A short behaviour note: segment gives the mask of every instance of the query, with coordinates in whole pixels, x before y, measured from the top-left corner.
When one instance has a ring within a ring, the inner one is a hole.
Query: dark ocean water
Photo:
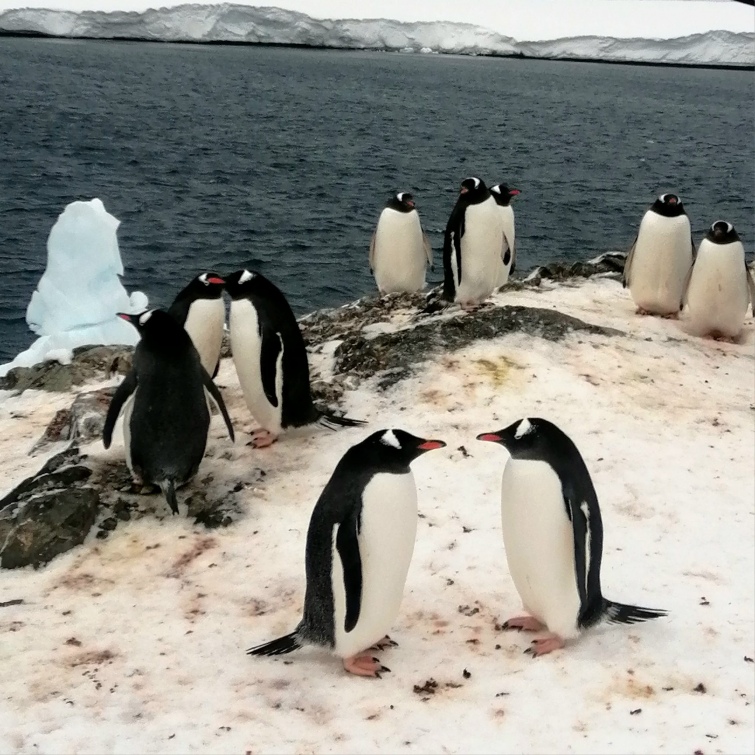
[[[145,290],[154,306],[164,306],[192,276],[209,268],[227,273],[245,266],[260,270],[282,287],[297,313],[344,303],[375,290],[367,265],[367,247],[378,214],[392,191],[412,190],[439,264],[443,230],[463,177],[476,174],[491,184],[502,180],[524,192],[515,202],[520,270],[555,259],[581,259],[631,244],[641,215],[657,193],[673,190],[682,196],[696,235],[719,217],[733,221],[750,250],[755,236],[753,193],[753,76],[747,72],[294,49],[0,38],[0,362],[9,360],[34,339],[24,320],[27,303],[46,263],[46,238],[57,216],[71,200],[99,197],[121,223],[118,233],[127,290]]]

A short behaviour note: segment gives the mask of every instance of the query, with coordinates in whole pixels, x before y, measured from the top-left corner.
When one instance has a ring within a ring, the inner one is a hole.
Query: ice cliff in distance
[[[151,10],[142,13],[93,11],[77,12],[36,9],[10,10],[0,14],[0,33],[28,33],[70,38],[125,39],[176,42],[222,42],[301,45],[315,47],[474,55],[522,55],[527,57],[695,65],[755,66],[755,34],[714,31],[673,39],[621,39],[606,37],[580,37],[543,41],[521,42],[479,26],[447,22],[406,23],[388,20],[318,20],[301,13],[268,7],[262,8],[231,4],[209,5],[186,5]]]

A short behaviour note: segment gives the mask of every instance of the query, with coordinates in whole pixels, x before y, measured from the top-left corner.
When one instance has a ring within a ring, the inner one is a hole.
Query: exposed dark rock
[[[576,277],[585,278],[599,275],[605,277],[619,279],[623,272],[627,254],[623,252],[607,252],[592,260],[586,261],[579,261],[568,264],[554,262],[536,268],[520,283],[524,286],[539,285],[543,279],[550,279],[561,281]]]
[[[86,457],[79,454],[77,449],[71,448],[49,460],[37,474],[25,480],[0,501],[0,566],[7,568],[42,565],[58,555],[83,542],[94,523],[100,503],[100,495],[88,482],[93,471],[82,464]]]
[[[75,441],[81,444],[101,437],[105,419],[112,396],[115,391],[114,386],[98,390],[78,394],[70,408],[58,411],[40,439],[31,450],[30,454],[34,455],[46,449],[50,444],[62,441]]]
[[[28,389],[36,389],[54,392],[64,392],[95,377],[106,378],[110,372],[127,373],[131,366],[133,347],[127,346],[82,346],[73,351],[73,361],[65,366],[55,361],[47,361],[28,368],[20,367],[10,370],[6,376],[0,378],[0,389],[22,392]]]
[[[436,354],[450,352],[469,345],[478,339],[492,339],[509,332],[520,332],[555,341],[574,331],[610,336],[622,335],[620,331],[593,325],[555,310],[518,306],[484,307],[474,312],[451,318],[428,318],[413,328],[366,338],[359,334],[347,337],[335,352],[337,373],[346,373],[364,378],[386,372],[378,386],[385,388],[408,376],[414,367]]]

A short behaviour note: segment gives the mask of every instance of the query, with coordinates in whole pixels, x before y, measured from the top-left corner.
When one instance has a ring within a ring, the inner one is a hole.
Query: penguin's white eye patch
[[[495,193],[500,194],[501,192],[500,186],[498,185],[494,185],[496,186],[491,187],[491,191]]]
[[[245,269],[239,279],[239,283],[242,284],[251,280],[255,277],[255,274]]]
[[[520,439],[524,436],[534,431],[534,427],[526,417],[519,424],[515,432],[515,439]]]
[[[473,177],[474,185],[475,188],[478,188],[480,184],[480,179],[475,177]]]
[[[206,273],[199,275],[199,281],[204,284],[208,286],[207,273]]]
[[[401,449],[401,445],[398,439],[392,430],[387,430],[389,431],[384,432],[380,439],[380,442],[386,445],[390,446],[399,450]]]
[[[152,315],[152,311],[147,311],[139,317],[139,324],[143,326],[149,320]]]
[[[403,197],[405,196],[405,192],[399,192],[396,196],[399,202],[403,202]]]

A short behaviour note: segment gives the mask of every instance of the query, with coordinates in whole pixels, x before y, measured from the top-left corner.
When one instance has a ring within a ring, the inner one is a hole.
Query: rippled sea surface
[[[555,259],[580,259],[630,245],[642,214],[658,192],[673,190],[682,196],[698,241],[704,228],[719,217],[735,223],[749,251],[755,237],[753,186],[752,74],[746,72],[316,50],[3,38],[0,47],[0,362],[9,360],[34,339],[24,320],[28,300],[45,267],[47,234],[68,202],[98,197],[121,222],[118,234],[127,290],[145,290],[154,306],[168,305],[177,291],[200,270],[215,269],[222,273],[249,266],[262,272],[282,287],[297,313],[338,305],[375,290],[367,265],[367,250],[376,219],[390,193],[402,189],[413,191],[438,262],[432,281],[441,280],[442,233],[462,178],[476,174],[491,184],[502,180],[523,192],[515,201],[520,270]]]

